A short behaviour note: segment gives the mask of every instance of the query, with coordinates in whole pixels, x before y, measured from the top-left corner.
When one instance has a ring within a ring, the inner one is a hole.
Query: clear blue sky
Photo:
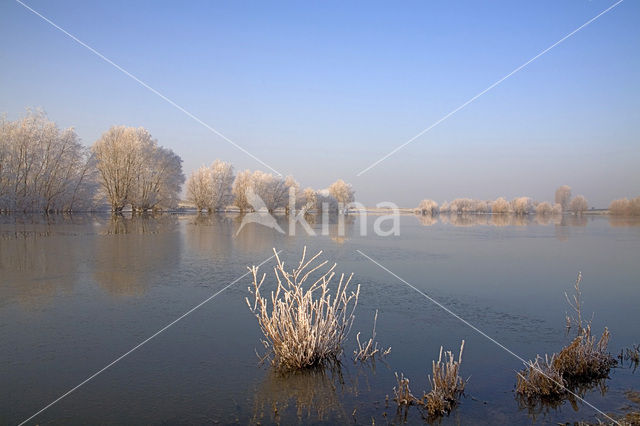
[[[340,176],[354,185],[359,199],[370,205],[387,199],[409,207],[426,197],[442,201],[458,197],[490,198],[529,195],[540,200],[551,200],[556,187],[566,183],[587,197],[594,206],[605,206],[615,197],[640,195],[640,1],[628,0],[366,174],[356,178],[358,172],[615,2],[609,1],[339,2],[103,2],[26,0],[28,4],[283,173],[292,174],[304,185],[321,189]],[[91,144],[113,123],[146,127],[160,142],[182,156],[186,173],[217,158],[232,162],[237,169],[265,168],[18,4],[7,0],[0,3],[0,110],[14,120],[29,106],[43,108],[61,127],[74,126],[85,144]]]

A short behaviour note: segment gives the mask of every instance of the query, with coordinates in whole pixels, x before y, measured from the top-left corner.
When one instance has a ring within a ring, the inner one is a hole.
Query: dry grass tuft
[[[525,397],[531,401],[538,399],[547,400],[562,398],[568,393],[567,387],[577,390],[596,384],[601,380],[607,377],[610,370],[617,362],[607,351],[610,334],[607,327],[598,341],[592,334],[590,321],[584,323],[582,317],[582,305],[580,284],[582,279],[581,273],[579,273],[574,286],[575,294],[571,299],[565,292],[565,298],[575,312],[574,316],[567,316],[567,329],[577,328],[577,336],[557,354],[553,354],[550,359],[546,354],[544,359],[538,355],[535,361],[529,361],[523,371],[517,373],[516,393],[521,397]]]
[[[630,365],[634,369],[634,373],[640,362],[640,344],[635,344],[630,347],[623,349],[618,357],[622,363],[624,361],[629,361]]]
[[[591,326],[587,325],[575,339],[567,346],[562,349],[553,359],[553,366],[562,376],[569,383],[582,383],[594,381],[608,376],[610,369],[614,366],[616,362],[607,351],[608,342],[610,335],[607,327],[598,341],[596,343],[596,337],[591,335]]]
[[[408,406],[413,404],[419,401],[413,395],[409,387],[409,379],[404,377],[402,373],[399,377],[396,371],[395,375],[397,383],[397,387],[393,388],[394,395],[394,399],[399,406]]]
[[[360,332],[358,332],[356,336],[356,340],[358,344],[358,349],[354,351],[354,360],[356,361],[365,362],[369,360],[374,360],[376,355],[383,357],[387,355],[391,352],[391,347],[384,350],[380,350],[379,343],[375,341],[376,333],[376,327],[378,312],[378,310],[376,310],[374,318],[374,322],[372,336],[364,345],[360,341]]]
[[[272,357],[272,362],[276,367],[284,369],[301,369],[319,365],[336,359],[342,352],[342,345],[353,323],[360,287],[354,292],[347,292],[353,274],[346,278],[342,273],[334,294],[328,288],[334,276],[336,264],[323,271],[328,261],[319,261],[320,252],[306,261],[306,246],[298,266],[289,272],[285,269],[285,265],[276,252],[277,265],[273,268],[277,282],[277,290],[270,295],[271,303],[260,293],[266,274],[259,277],[257,266],[249,268],[253,276],[253,287],[248,288],[253,297],[253,303],[246,299],[248,306],[255,315],[265,338],[262,342],[267,350],[266,358]],[[318,277],[310,279],[311,284],[304,284],[313,275]]]
[[[416,398],[411,392],[409,388],[409,380],[402,375],[400,376],[396,373],[397,386],[393,390],[395,395],[394,399],[400,408],[412,405],[416,405],[427,410],[428,417],[435,417],[444,415],[450,413],[453,408],[457,403],[459,398],[463,393],[466,382],[459,375],[459,371],[461,363],[464,344],[464,339],[461,344],[459,355],[457,361],[451,351],[444,352],[445,358],[443,361],[443,348],[441,347],[438,361],[432,361],[432,368],[433,376],[429,376],[429,382],[431,386],[431,392],[425,393],[421,399]]]
[[[538,398],[546,400],[551,400],[563,397],[566,393],[565,381],[559,371],[553,366],[555,355],[550,358],[546,355],[544,359],[538,355],[534,361],[528,361],[526,368],[522,371],[517,373],[517,379],[516,392],[520,395],[532,400]]]
[[[459,371],[462,359],[462,355],[464,347],[464,339],[461,344],[459,355],[457,361],[451,351],[445,352],[445,360],[442,359],[443,353],[443,348],[441,347],[438,361],[433,361],[432,366],[433,376],[429,376],[429,382],[432,388],[430,392],[424,395],[423,400],[430,416],[435,416],[449,413],[456,404],[460,395],[463,393],[466,382],[459,376]]]

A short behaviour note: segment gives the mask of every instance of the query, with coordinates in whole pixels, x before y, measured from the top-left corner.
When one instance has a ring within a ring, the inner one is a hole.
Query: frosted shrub
[[[432,361],[432,375],[428,377],[431,389],[428,393],[424,393],[423,398],[416,398],[411,392],[409,388],[409,380],[402,375],[395,374],[397,385],[393,390],[394,394],[394,399],[399,407],[407,407],[411,405],[417,405],[418,407],[426,410],[429,416],[439,416],[450,413],[463,393],[466,382],[460,377],[459,372],[462,360],[462,355],[464,347],[464,341],[462,341],[457,361],[451,351],[447,351],[443,360],[443,348],[441,347],[438,361]]]
[[[503,197],[499,197],[499,198],[492,202],[491,205],[491,212],[497,214],[502,214],[509,213],[511,210],[511,206],[509,202],[504,198]]]
[[[321,251],[307,261],[305,247],[299,264],[290,273],[285,269],[285,265],[276,252],[277,266],[273,269],[278,286],[268,299],[262,296],[261,289],[267,274],[259,275],[257,266],[249,268],[253,276],[253,286],[249,288],[253,301],[246,299],[249,308],[255,314],[264,337],[263,343],[267,351],[266,358],[270,357],[276,367],[289,370],[306,368],[322,364],[336,359],[344,351],[342,345],[351,328],[358,299],[360,287],[357,285],[356,292],[348,291],[352,276],[341,275],[335,291],[331,292],[329,287],[334,276],[336,264],[326,269],[328,261],[318,261]],[[310,279],[310,284],[305,283]],[[309,278],[313,275],[318,277]]]
[[[577,195],[576,197],[572,199],[569,205],[569,210],[575,214],[581,214],[588,209],[588,203],[585,197],[581,195]]]
[[[424,215],[428,215],[432,216],[437,214],[438,212],[438,203],[433,200],[429,199],[425,199],[420,202],[420,203],[417,209],[417,213]]]

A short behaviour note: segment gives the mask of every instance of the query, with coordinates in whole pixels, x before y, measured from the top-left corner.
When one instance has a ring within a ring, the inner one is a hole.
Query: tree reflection
[[[169,270],[176,269],[180,256],[180,235],[177,231],[177,217],[173,215],[135,215],[127,217],[120,215],[113,215],[103,225],[102,235],[98,236],[95,241],[95,254],[93,268],[93,274],[96,282],[110,294],[120,296],[135,296],[143,294],[151,283],[162,278],[157,275]]]
[[[235,221],[233,217],[224,214],[214,213],[201,213],[194,216],[189,216],[185,229],[185,238],[188,248],[193,251],[201,254],[208,258],[221,258],[228,257],[231,253],[230,249],[233,244]]]
[[[83,247],[75,244],[65,244],[59,237],[43,238],[41,233],[27,233],[23,232],[16,233],[21,237],[12,239],[4,238],[0,240],[0,274],[3,284],[8,292],[7,297],[15,297],[22,303],[28,306],[35,307],[45,304],[60,290],[68,291],[72,289],[77,280],[79,258],[82,254]]]

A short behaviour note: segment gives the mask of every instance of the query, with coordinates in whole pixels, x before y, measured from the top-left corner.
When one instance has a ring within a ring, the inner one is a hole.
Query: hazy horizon
[[[539,201],[553,201],[555,188],[566,183],[589,200],[589,206],[605,207],[615,198],[640,196],[638,125],[640,121],[640,26],[640,3],[624,2],[420,138],[358,178],[356,174],[614,3],[603,1],[582,2],[406,4],[402,9],[382,4],[230,4],[190,3],[173,9],[170,5],[115,2],[100,4],[30,1],[28,5],[183,107],[286,176],[292,174],[304,187],[325,188],[339,177],[354,185],[357,200],[371,206],[380,201],[392,201],[403,207],[414,207],[425,197],[441,202],[460,197],[487,199],[527,195]],[[74,126],[83,143],[90,146],[113,124],[145,127],[160,143],[181,155],[185,174],[218,158],[232,163],[236,170],[268,169],[90,52],[16,2],[0,4],[0,33],[4,39],[0,77],[0,111],[12,120],[24,115],[26,107],[42,107],[60,127]]]

